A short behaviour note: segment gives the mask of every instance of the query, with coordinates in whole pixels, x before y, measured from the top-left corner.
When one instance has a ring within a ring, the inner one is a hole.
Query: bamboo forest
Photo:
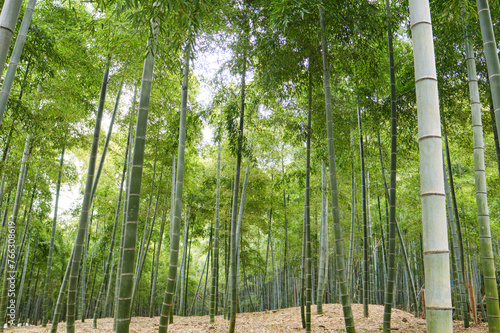
[[[0,0],[0,183],[0,332],[162,332],[431,332],[500,332],[500,64],[499,60],[500,2],[485,0],[81,0]]]

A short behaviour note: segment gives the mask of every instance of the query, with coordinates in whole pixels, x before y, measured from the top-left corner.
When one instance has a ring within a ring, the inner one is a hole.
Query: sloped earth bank
[[[304,331],[301,326],[300,307],[276,310],[266,312],[246,313],[237,314],[236,325],[236,332],[254,332],[258,333],[271,332],[299,332]],[[169,332],[208,332],[212,333],[227,332],[229,327],[229,321],[223,319],[223,316],[217,316],[214,324],[209,324],[209,316],[187,317],[176,317],[173,324],[169,326]],[[337,304],[323,304],[324,315],[316,315],[316,307],[312,305],[312,332],[345,332],[341,305]],[[360,333],[367,332],[382,332],[383,306],[379,305],[369,305],[369,311],[370,317],[364,319],[362,305],[353,303],[353,312],[355,320],[356,331]],[[425,319],[416,318],[411,314],[395,309],[392,315],[392,332],[409,332],[414,333],[426,332]],[[130,327],[130,332],[158,332],[159,318],[133,317]],[[92,329],[92,319],[87,319],[84,324],[77,320],[76,327],[76,332],[88,333],[93,332],[112,332],[113,319],[108,318],[98,320],[98,330]],[[464,330],[462,321],[454,321],[454,332],[460,332],[475,333],[488,331],[486,323],[472,324],[470,328]],[[22,327],[6,329],[7,332],[28,332],[41,333],[49,332],[50,326],[46,328],[38,327]],[[58,327],[58,332],[65,332],[66,328],[63,322]]]

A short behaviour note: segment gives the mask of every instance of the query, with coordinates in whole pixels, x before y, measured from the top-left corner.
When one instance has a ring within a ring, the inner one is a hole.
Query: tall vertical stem
[[[305,319],[306,327],[306,332],[311,332],[311,314],[312,292],[312,269],[311,248],[310,213],[310,158],[311,126],[312,100],[312,76],[310,60],[309,61],[309,67],[308,100],[307,132],[306,153],[306,169],[305,192],[305,221],[304,219],[305,227],[305,266],[306,286]]]
[[[484,53],[486,60],[490,86],[496,122],[496,127],[497,133],[500,137],[500,64],[497,52],[497,47],[489,7],[488,0],[476,0],[478,14],[482,36]]]
[[[363,236],[363,297],[362,295],[363,303],[363,314],[365,318],[369,316],[368,306],[369,300],[369,269],[368,264],[369,252],[367,210],[366,177],[364,158],[364,149],[362,129],[361,111],[358,104],[357,108],[359,139],[360,153],[361,169],[362,191],[362,214]]]
[[[217,174],[216,202],[215,214],[214,233],[214,247],[212,259],[212,277],[210,305],[210,323],[214,323],[215,320],[217,299],[216,288],[218,281],[218,272],[219,250],[219,217],[220,195],[220,179],[221,157],[221,142],[219,142],[218,147]]]
[[[474,51],[468,39],[466,37],[466,53],[472,116],[475,174],[475,186],[480,240],[481,262],[481,267],[484,280],[489,332],[500,332],[500,309],[495,271],[494,256],[492,247],[487,194],[484,154],[483,130],[482,126],[480,102],[475,64]]]
[[[322,195],[321,222],[320,227],[320,249],[319,254],[318,277],[318,288],[316,300],[317,308],[317,313],[322,315],[323,311],[322,306],[324,297],[325,289],[325,280],[327,279],[328,247],[328,232],[326,214],[326,208],[327,210],[325,193],[326,189],[326,171],[323,159],[322,162],[322,191],[321,189]]]
[[[326,32],[324,20],[324,11],[322,6],[320,6],[321,43],[323,60],[325,101],[325,107],[328,143],[329,174],[330,178],[331,208],[332,209],[335,244],[336,266],[341,295],[341,302],[343,307],[344,319],[347,333],[354,333],[355,329],[348,286],[346,279],[346,274],[342,235],[341,234],[341,228],[339,206],[337,177],[336,172],[335,151],[333,131],[333,123],[331,99],[330,78],[328,56],[328,48],[326,40]]]
[[[6,243],[6,257],[3,278],[3,283],[2,296],[0,304],[0,332],[3,332],[5,316],[5,312],[8,304],[15,304],[15,300],[9,297],[16,296],[11,293],[7,293],[8,285],[16,282],[17,265],[20,258],[16,258],[14,240],[15,237],[17,220],[26,177],[28,159],[30,152],[30,139],[29,135],[26,139],[25,144],[18,180],[12,218],[8,224],[8,241]],[[14,323],[15,313],[9,311],[7,317],[9,326]],[[21,249],[19,247],[19,254]]]
[[[232,304],[231,308],[229,332],[234,333],[237,308],[237,244],[236,239],[237,217],[238,194],[239,188],[240,174],[242,154],[243,135],[244,123],[245,99],[246,87],[247,51],[245,46],[243,52],[243,65],[241,75],[241,102],[240,113],[239,128],[238,143],[234,190],[232,206],[231,227],[231,300]]]
[[[56,193],[54,209],[54,214],[51,233],[51,237],[50,241],[48,258],[46,274],[44,286],[44,294],[43,299],[44,301],[43,306],[42,327],[46,327],[47,322],[47,318],[49,315],[48,310],[48,306],[49,296],[48,298],[50,276],[52,263],[52,257],[54,245],[55,234],[57,219],[57,215],[59,198],[60,188],[62,173],[63,164],[64,160],[65,146],[63,146],[60,161],[58,178],[56,188]]]
[[[130,137],[128,137],[125,154],[122,172],[122,176],[120,184],[119,193],[115,212],[114,223],[112,234],[110,242],[110,248],[106,262],[101,286],[95,307],[94,311],[93,328],[97,330],[97,321],[101,300],[103,296],[105,290],[107,277],[108,277],[112,260],[114,245],[119,218],[120,212],[120,208],[122,199],[123,187],[125,179],[127,167],[128,155],[129,148],[130,142]]]
[[[468,307],[466,298],[465,285],[465,281],[461,271],[459,271],[462,265],[461,261],[461,257],[458,251],[458,239],[456,233],[454,217],[454,213],[452,207],[451,198],[448,183],[448,179],[445,167],[443,164],[443,171],[445,178],[445,191],[447,204],[448,218],[449,223],[450,231],[452,235],[452,256],[455,260],[454,261],[457,273],[458,279],[458,286],[460,295],[461,313],[464,317],[464,326],[467,327],[469,326],[468,319]]]
[[[22,4],[22,0],[8,0],[4,2],[0,16],[0,78],[3,73],[4,65],[6,61],[11,41],[17,22],[20,10]]]
[[[22,21],[16,40],[4,81],[1,88],[0,95],[0,125],[6,108],[6,107],[19,62],[22,53],[33,14],[36,3],[36,0],[29,0]],[[3,63],[0,59],[0,63],[2,66],[2,70],[0,70],[0,78],[3,70],[4,59]],[[0,35],[4,32],[1,28],[5,29],[7,27],[1,26],[0,30]],[[20,3],[23,1],[15,1]]]
[[[108,57],[103,77],[99,102],[96,118],[96,121],[89,160],[87,176],[81,214],[76,238],[74,251],[69,278],[67,309],[67,322],[66,329],[67,333],[75,333],[76,304],[77,288],[81,260],[85,237],[88,227],[88,220],[91,201],[91,193],[94,176],[95,167],[100,133],[101,124],[109,73],[110,58]]]
[[[450,280],[450,271],[444,187],[441,128],[440,123],[438,91],[430,10],[428,0],[410,0],[410,6],[411,26],[414,51],[416,92],[417,103],[420,157],[420,173],[424,255],[426,311],[427,333],[447,333],[453,331]]]
[[[133,151],[132,164],[130,170],[130,181],[128,197],[127,218],[122,228],[125,228],[122,255],[117,317],[117,333],[128,333],[129,329],[134,278],[134,261],[136,246],[138,219],[141,185],[144,157],[147,125],[153,76],[154,62],[156,51],[156,42],[158,34],[158,26],[153,22],[153,31],[148,44],[152,46],[144,61],[141,87]]]
[[[180,223],[182,207],[182,200],[184,173],[184,161],[186,130],[186,121],[188,90],[189,66],[189,61],[191,53],[191,39],[189,39],[186,45],[184,57],[184,67],[182,91],[179,138],[177,166],[175,192],[175,208],[173,212],[173,222],[171,228],[170,251],[170,256],[167,285],[162,306],[159,327],[159,333],[166,333],[168,328],[168,323],[169,317],[173,309],[173,302],[174,290],[177,272],[180,232]]]
[[[163,208],[162,220],[159,233],[158,240],[158,248],[156,251],[156,258],[154,261],[154,268],[151,269],[154,270],[151,283],[151,295],[149,309],[149,316],[151,319],[154,315],[154,311],[156,295],[155,294],[156,288],[156,284],[158,272],[158,268],[160,257],[161,248],[163,240],[163,234],[165,222],[165,216],[167,199],[168,195],[166,193]]]
[[[71,253],[69,258],[64,276],[58,296],[54,312],[52,319],[52,323],[50,333],[56,333],[61,313],[61,310],[63,302],[64,296],[66,292],[69,281],[69,278],[74,251],[74,246]]]

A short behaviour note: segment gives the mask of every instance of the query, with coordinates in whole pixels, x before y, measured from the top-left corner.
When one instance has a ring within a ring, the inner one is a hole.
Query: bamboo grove
[[[212,324],[219,315],[232,333],[238,330],[238,313],[268,311],[296,307],[305,332],[311,332],[326,303],[341,303],[345,332],[363,331],[353,313],[353,305],[362,304],[363,317],[369,317],[375,304],[385,311],[379,329],[389,333],[394,325],[394,307],[426,319],[428,332],[453,332],[453,319],[465,327],[485,321],[490,332],[500,332],[500,66],[497,43],[500,3],[486,0],[267,1],[253,0],[217,1],[105,1],[3,0],[0,16],[0,55],[2,82],[0,94],[0,286],[0,331],[14,331],[16,326],[42,326],[55,333],[64,321],[67,333],[78,332],[80,323],[88,320],[98,332],[103,318],[113,318],[113,331],[127,333],[137,317],[153,317],[161,333],[167,332],[177,316],[203,316]]]

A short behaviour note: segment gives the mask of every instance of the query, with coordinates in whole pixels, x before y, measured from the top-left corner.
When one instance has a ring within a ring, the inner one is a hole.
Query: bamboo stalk
[[[66,329],[67,333],[75,333],[76,308],[77,286],[83,247],[85,236],[88,226],[88,216],[91,203],[91,192],[95,168],[96,158],[98,146],[102,116],[103,112],[109,72],[110,58],[108,57],[104,72],[101,88],[101,92],[99,101],[93,138],[90,155],[82,208],[77,235],[75,241],[75,246],[69,279],[69,283],[67,307],[67,324]]]
[[[63,299],[65,295],[69,281],[69,278],[74,251],[74,246],[71,253],[69,258],[67,266],[58,296],[54,312],[52,319],[52,323],[50,333],[56,333],[61,313],[62,303],[63,305]]]
[[[11,56],[8,68],[0,92],[0,124],[1,124],[11,90],[24,46],[31,22],[36,3],[36,0],[29,0],[26,8]],[[9,29],[1,22],[0,37],[2,47],[0,52],[3,52],[5,45],[7,45],[7,50],[9,44],[3,44],[6,30]],[[5,6],[9,6],[9,4],[15,3],[15,6],[21,5],[22,0],[15,0],[13,1],[5,1]],[[3,65],[6,59],[5,57],[2,62],[0,58],[0,64],[2,67],[0,70],[0,77],[3,75]],[[5,17],[3,9],[2,10],[2,15],[0,15],[0,22]],[[17,22],[17,16],[12,23],[14,27]],[[14,14],[15,8],[12,8],[13,10],[12,14]],[[19,16],[19,8],[18,11]]]
[[[428,0],[417,1],[410,0],[410,12],[412,28],[412,37],[414,46],[415,74],[419,134],[421,191],[425,272],[427,324],[427,332],[449,333],[453,330],[451,297],[450,284],[450,272],[444,189],[444,178],[442,172],[442,142],[440,125],[438,91],[435,64],[434,49],[430,10]]]
[[[219,273],[218,267],[219,261],[219,216],[220,196],[221,156],[221,142],[219,142],[218,147],[217,174],[216,202],[215,214],[214,233],[214,247],[212,259],[212,273],[210,305],[210,323],[214,323],[215,319],[217,304],[217,288]]]
[[[63,165],[64,160],[65,146],[63,146],[60,161],[58,178],[56,188],[56,195],[54,209],[54,214],[51,233],[51,237],[50,241],[48,258],[46,274],[44,286],[44,297],[43,295],[44,302],[43,307],[44,309],[42,319],[42,327],[46,327],[47,323],[47,318],[49,315],[49,311],[48,307],[49,297],[48,298],[50,276],[52,263],[52,259],[54,244],[55,234],[56,228],[59,197]]]
[[[22,0],[8,0],[4,2],[0,16],[0,58],[0,77],[2,76],[3,72],[4,65],[6,61],[9,48],[11,41],[17,22],[20,10],[22,4]]]
[[[111,137],[113,126],[115,118],[118,108],[123,86],[123,81],[122,79],[115,101],[115,103],[109,126],[108,131],[99,163],[92,187],[91,202],[93,200],[104,164],[109,144]]]
[[[153,216],[151,226],[149,230],[149,234],[143,245],[144,248],[139,255],[138,253],[139,263],[138,270],[135,277],[134,284],[134,290],[133,290],[131,307],[132,309],[135,299],[135,295],[137,291],[142,274],[142,272],[147,253],[148,251],[151,238],[154,227],[156,216],[158,209],[158,204],[160,196],[160,192],[161,184],[162,172],[160,175],[160,187],[159,185]],[[154,183],[154,178],[153,181]],[[149,212],[149,207],[148,210]]]
[[[338,189],[336,173],[335,150],[333,134],[333,126],[329,69],[328,55],[327,54],[328,50],[324,17],[324,11],[322,6],[320,6],[321,43],[323,60],[325,101],[325,109],[327,128],[330,183],[331,201],[331,206],[333,218],[333,224],[335,243],[336,266],[341,294],[341,301],[343,309],[345,325],[347,333],[354,333],[355,330],[347,281],[344,258],[340,219],[338,193]]]
[[[328,238],[327,233],[326,214],[326,209],[325,186],[326,188],[325,177],[326,172],[325,168],[324,161],[322,161],[322,172],[321,176],[322,180],[322,205],[321,214],[320,237],[319,265],[318,274],[318,288],[316,300],[317,308],[317,314],[323,314],[322,306],[325,290],[325,259],[328,249],[326,242]]]
[[[127,172],[125,186],[125,195],[123,209],[122,225],[121,232],[119,252],[116,277],[114,298],[113,321],[113,331],[116,331],[117,326],[118,310],[118,300],[120,287],[121,277],[121,273],[123,253],[123,249],[125,230],[125,224],[127,220],[128,205],[128,201],[130,189],[131,162],[132,152],[132,145],[130,143],[128,153]],[[128,136],[128,141],[131,143],[132,142],[133,132],[132,127],[133,126],[129,125]],[[135,108],[135,91],[134,96],[133,108]]]
[[[234,333],[236,323],[238,282],[237,271],[237,241],[236,237],[237,219],[237,213],[238,197],[240,177],[240,173],[242,154],[245,107],[246,82],[247,60],[247,50],[245,46],[243,49],[241,79],[241,101],[239,125],[238,140],[237,158],[236,162],[235,175],[234,192],[232,205],[231,226],[231,274],[230,272],[231,280],[231,301],[230,322],[229,333]],[[247,19],[245,15],[245,20]]]
[[[26,139],[21,164],[13,209],[12,218],[9,224],[9,228],[8,233],[14,237],[15,237],[15,232],[19,210],[22,197],[27,170],[28,157],[30,153],[30,138],[29,135]],[[14,258],[5,259],[5,265],[4,269],[2,298],[0,304],[0,332],[3,332],[5,320],[5,313],[8,303],[15,301],[10,298],[7,292],[9,279],[15,276],[17,270],[18,256],[14,256]],[[15,253],[14,245],[9,242],[6,242],[6,253]],[[12,324],[15,318],[15,314],[10,313],[6,316],[11,320],[7,321]],[[7,268],[11,269],[9,272]]]
[[[158,248],[156,252],[156,260],[154,260],[154,271],[152,279],[151,290],[151,294],[149,310],[149,316],[151,319],[154,315],[155,296],[157,276],[158,272],[158,268],[163,237],[163,233],[165,222],[165,216],[167,199],[167,195],[166,193],[163,207],[162,222],[160,228],[158,239]]]
[[[189,60],[191,52],[191,40],[188,40],[185,51],[183,82],[182,87],[182,96],[180,121],[179,142],[177,168],[177,179],[175,193],[175,208],[173,214],[173,222],[171,235],[170,252],[169,270],[166,290],[162,306],[159,328],[159,333],[166,333],[168,328],[168,322],[169,316],[173,314],[172,310],[173,304],[174,288],[176,279],[178,259],[180,226],[180,219],[182,207],[183,175],[184,177],[184,157],[186,130],[186,117],[188,85],[189,69]]]
[[[306,152],[306,169],[305,192],[305,240],[304,238],[305,246],[305,275],[306,279],[305,288],[305,325],[306,333],[311,333],[311,311],[312,293],[312,275],[311,240],[310,213],[310,159],[311,127],[312,99],[312,73],[309,67],[308,75],[309,79],[308,86],[308,114]]]
[[[110,243],[110,248],[107,259],[105,265],[103,278],[96,305],[94,310],[93,327],[95,329],[97,329],[97,322],[98,314],[102,297],[105,290],[106,283],[107,277],[110,271],[110,264],[112,261],[113,251],[118,223],[120,212],[121,200],[122,202],[123,187],[127,170],[128,154],[130,142],[130,135],[127,141],[125,152],[124,162],[122,172],[122,176],[120,184],[118,198],[116,207],[115,211],[114,224],[111,238]]]
[[[489,332],[500,332],[500,306],[496,278],[496,272],[491,237],[487,191],[484,155],[484,146],[479,94],[477,83],[477,77],[475,68],[474,51],[468,39],[466,37],[466,46],[467,64],[471,105],[473,133],[475,174],[475,182],[476,198],[480,241],[481,261],[481,265],[485,289],[488,320]]]
[[[486,0],[476,0],[476,2],[482,37],[484,53],[486,60],[491,93],[494,109],[496,124],[496,130],[498,135],[500,135],[500,64],[497,53],[497,49],[495,35],[492,24],[488,1]]]
[[[362,208],[363,242],[363,297],[362,295],[363,303],[363,316],[368,318],[369,314],[368,308],[369,298],[369,269],[368,265],[369,255],[368,227],[367,212],[367,205],[366,182],[366,176],[364,160],[364,149],[362,129],[362,124],[361,111],[358,104],[357,109],[358,123],[359,137],[360,157],[361,165],[362,199]]]
[[[136,246],[139,204],[140,204],[140,194],[143,166],[146,135],[152,83],[153,79],[154,60],[156,52],[156,44],[158,36],[158,29],[157,24],[152,24],[152,34],[148,42],[151,47],[151,52],[149,52],[144,61],[143,71],[135,136],[132,161],[130,183],[130,190],[128,196],[127,219],[123,226],[125,228],[122,258],[120,283],[118,301],[117,322],[116,333],[128,333],[129,329],[130,321],[133,287],[133,268]]]

